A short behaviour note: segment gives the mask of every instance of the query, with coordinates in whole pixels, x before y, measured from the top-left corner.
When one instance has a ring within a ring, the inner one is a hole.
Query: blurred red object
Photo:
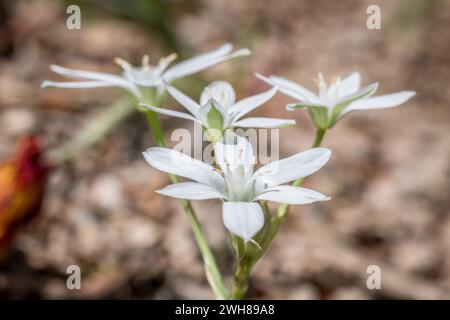
[[[43,161],[41,145],[36,137],[27,137],[19,141],[14,155],[8,160],[0,164],[0,257],[7,252],[12,239],[19,227],[27,223],[36,216],[40,209],[44,195],[46,182],[49,170],[49,166]]]

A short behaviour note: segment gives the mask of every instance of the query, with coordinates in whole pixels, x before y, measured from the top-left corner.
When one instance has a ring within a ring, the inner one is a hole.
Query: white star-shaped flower
[[[251,240],[264,225],[264,214],[258,200],[264,200],[287,204],[298,205],[328,200],[330,199],[319,192],[306,188],[283,185],[294,180],[305,177],[319,170],[330,159],[331,151],[325,148],[314,148],[294,155],[288,158],[272,162],[254,171],[255,158],[251,144],[244,138],[231,133],[233,142],[228,139],[227,143],[220,141],[214,145],[215,158],[220,170],[208,164],[171,149],[157,147],[146,150],[143,154],[147,162],[156,169],[193,180],[194,182],[184,182],[170,185],[156,192],[164,195],[177,198],[193,200],[218,199],[224,200],[223,207],[223,220],[226,227],[229,231],[247,241]]]
[[[148,56],[143,57],[141,66],[135,67],[123,59],[117,58],[116,61],[123,69],[122,75],[71,69],[55,65],[50,67],[53,72],[79,81],[60,82],[50,81],[44,81],[41,87],[76,88],[117,87],[126,89],[130,92],[139,100],[143,101],[143,94],[140,88],[156,88],[160,93],[164,88],[164,83],[199,72],[212,66],[240,56],[250,55],[250,51],[245,48],[233,52],[233,46],[230,44],[225,44],[216,50],[196,56],[169,67],[169,66],[176,58],[176,54],[170,55],[161,59],[157,65],[150,65]]]
[[[216,141],[222,134],[227,128],[241,127],[245,128],[249,127],[258,128],[278,128],[296,124],[294,120],[273,118],[257,117],[253,117],[242,119],[245,115],[262,105],[272,98],[278,89],[273,88],[265,92],[236,101],[236,95],[234,90],[228,82],[220,81],[215,81],[205,88],[201,94],[199,104],[172,86],[168,85],[167,90],[171,96],[183,106],[189,113],[175,111],[173,110],[142,104],[145,107],[159,113],[167,115],[190,120],[200,124],[205,128],[211,132],[217,132],[214,135]]]
[[[371,84],[361,89],[361,78],[359,73],[355,72],[342,79],[338,78],[329,85],[324,80],[322,74],[319,73],[318,80],[319,93],[316,94],[297,83],[281,77],[273,76],[267,77],[257,74],[259,78],[277,88],[282,92],[298,101],[287,106],[288,111],[300,108],[307,108],[316,126],[320,129],[327,129],[333,127],[336,122],[351,111],[379,109],[394,107],[401,105],[415,95],[415,91],[403,91],[395,93],[373,97],[372,96],[378,88],[378,83]]]

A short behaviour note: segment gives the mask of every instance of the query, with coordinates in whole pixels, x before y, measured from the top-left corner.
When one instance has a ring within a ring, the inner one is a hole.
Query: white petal
[[[287,204],[295,205],[299,205],[312,203],[318,201],[325,201],[330,199],[330,198],[316,191],[306,188],[297,187],[291,186],[278,186],[267,190],[259,196],[254,200],[264,200]]]
[[[212,187],[201,183],[191,182],[182,182],[184,183],[171,184],[162,189],[155,191],[158,193],[163,195],[182,199],[197,200],[214,199],[218,198],[220,199],[224,197],[222,194]]]
[[[44,81],[41,85],[42,88],[52,87],[59,88],[93,88],[104,87],[108,87],[115,86],[110,83],[103,82],[97,81],[85,81],[65,82]]]
[[[94,80],[92,81],[84,81],[78,85],[73,82],[68,82],[66,85],[62,82],[43,81],[45,82],[41,85],[47,87],[51,85],[62,88],[85,88],[108,87],[120,87],[130,91],[136,98],[141,99],[141,94],[138,88],[131,82],[120,76],[115,75],[106,73],[86,71],[80,70],[71,69],[55,65],[51,65],[50,68],[55,73],[66,76],[72,78],[82,80]],[[98,85],[93,83],[99,81]]]
[[[400,92],[368,98],[364,100],[360,100],[353,102],[345,111],[344,109],[344,114],[355,110],[360,110],[379,109],[386,108],[395,107],[404,103],[415,95],[415,91],[404,91]]]
[[[236,127],[251,128],[280,128],[294,125],[296,124],[295,120],[285,119],[270,118],[258,117],[254,117],[252,118],[248,118],[234,122],[234,123],[231,124]]]
[[[282,92],[287,95],[292,97],[297,100],[302,101],[307,101],[315,103],[319,103],[319,99],[316,94],[315,94],[309,90],[298,84],[285,78],[274,76],[266,77],[259,74],[256,74],[257,77],[266,82],[278,88]]]
[[[223,220],[226,227],[229,231],[245,240],[246,242],[252,239],[264,225],[264,214],[259,204],[252,202],[223,202]]]
[[[106,82],[120,86],[123,86],[127,81],[123,77],[107,73],[79,70],[67,68],[55,65],[51,65],[50,68],[53,72],[64,76],[81,80],[93,80]]]
[[[172,97],[179,103],[184,107],[193,115],[198,118],[199,114],[200,105],[189,97],[174,87],[169,85],[166,86],[167,90]]]
[[[254,175],[266,183],[268,187],[271,187],[286,183],[301,178],[305,177],[319,170],[323,166],[325,165],[331,156],[331,150],[324,148],[313,148],[281,160],[272,162],[262,167],[256,171]]]
[[[270,100],[277,92],[277,88],[273,86],[273,88],[265,92],[252,96],[248,97],[237,102],[237,103],[230,107],[229,111],[233,113],[234,120],[239,120],[241,117]]]
[[[378,83],[373,83],[362,89],[357,91],[357,92],[341,97],[335,101],[333,102],[333,106],[342,105],[348,105],[358,100],[363,99],[369,97],[375,93],[378,88]]]
[[[171,80],[193,74],[208,68],[214,65],[231,59],[240,56],[249,55],[250,51],[247,49],[241,49],[231,53],[230,53],[234,47],[230,44],[226,44],[213,51],[193,57],[171,67],[163,74],[164,80],[170,82]]]
[[[201,94],[200,99],[200,104],[203,105],[207,103],[211,98],[217,101],[225,108],[227,108],[235,103],[235,92],[231,84],[225,81],[214,81],[205,88]]]
[[[354,93],[359,90],[360,86],[361,80],[360,74],[358,72],[354,72],[348,76],[343,79],[340,85],[339,94],[340,97]]]
[[[154,147],[146,150],[143,154],[145,159],[150,165],[159,170],[168,173],[183,177],[188,178],[201,183],[206,184],[214,188],[221,193],[223,193],[225,186],[223,177],[210,165],[200,161],[174,150],[166,148]]]
[[[193,121],[199,123],[201,123],[201,121],[190,115],[186,113],[176,111],[168,109],[162,108],[157,107],[142,103],[140,103],[140,106],[142,106],[148,109],[156,112],[162,114],[185,119]]]

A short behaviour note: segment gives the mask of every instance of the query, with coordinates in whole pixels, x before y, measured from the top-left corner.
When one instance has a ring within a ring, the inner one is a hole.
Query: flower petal
[[[287,95],[292,97],[297,100],[302,101],[306,101],[315,103],[319,103],[319,99],[316,94],[300,85],[296,83],[285,78],[274,76],[266,77],[260,74],[256,74],[257,77],[271,85],[276,87],[282,92]]]
[[[312,203],[318,201],[325,201],[330,199],[330,198],[316,191],[311,189],[292,186],[278,186],[267,190],[263,193],[257,196],[255,200],[264,200],[287,204],[295,205],[299,205]]]
[[[223,220],[226,228],[232,233],[242,238],[246,242],[252,239],[264,225],[264,215],[262,209],[258,203],[252,202],[223,202]]]
[[[277,88],[273,86],[273,88],[269,90],[259,94],[248,97],[239,101],[230,107],[229,111],[233,113],[233,118],[235,121],[240,119],[241,117],[270,100],[277,92]]]
[[[378,88],[378,83],[374,83],[354,93],[340,98],[335,101],[332,106],[331,119],[328,121],[331,128],[336,122],[339,119],[345,114],[344,111],[353,103],[359,100],[368,98],[375,93]]]
[[[241,120],[232,123],[232,126],[238,127],[249,128],[280,128],[294,125],[296,124],[295,120],[285,119],[270,118],[260,117],[251,117],[253,118],[248,118]]]
[[[61,66],[55,65],[51,65],[50,68],[55,73],[68,77],[81,80],[93,80],[106,82],[120,86],[124,85],[127,81],[123,77],[107,73],[80,70],[67,68]]]
[[[235,92],[231,84],[225,81],[214,81],[205,88],[202,92],[200,98],[200,104],[205,105],[211,98],[217,101],[225,108],[227,108],[235,103],[235,99],[236,97]]]
[[[335,108],[337,107],[342,108],[342,106],[347,106],[351,103],[356,101],[360,99],[366,98],[370,96],[375,93],[378,88],[378,83],[377,82],[371,84],[366,87],[355,92],[349,95],[343,96],[336,100],[334,103]]]
[[[199,114],[200,105],[189,97],[174,87],[170,85],[167,85],[166,88],[170,95],[188,111],[197,118]]]
[[[171,184],[162,189],[155,191],[158,193],[163,195],[182,199],[197,200],[214,199],[218,198],[220,199],[224,197],[223,195],[214,188],[208,185],[200,183],[194,182],[182,182],[184,183]]]
[[[359,90],[360,86],[361,80],[360,74],[357,72],[353,72],[353,73],[343,79],[340,85],[339,91],[339,95],[340,97],[354,93]]]
[[[219,165],[223,172],[227,172],[227,167],[230,167],[232,169],[241,166],[247,170],[251,170],[256,162],[253,151],[253,148],[251,144],[246,138],[238,136],[238,135],[232,132],[227,131],[224,139],[226,140],[225,143],[221,141],[215,143],[214,148],[214,153],[216,161]]]
[[[224,193],[225,189],[225,183],[223,177],[216,171],[214,167],[208,164],[190,157],[177,151],[166,148],[154,147],[146,150],[143,154],[145,159],[150,165],[159,170],[168,173],[191,179],[198,182],[208,185],[216,189],[219,193]]]
[[[305,177],[319,170],[323,166],[324,166],[331,156],[331,151],[326,148],[313,148],[281,160],[272,162],[260,168],[255,172],[254,176],[263,181],[269,188]]]
[[[230,44],[225,44],[217,49],[208,53],[202,54],[186,60],[171,67],[166,71],[163,75],[164,80],[169,82],[177,78],[178,78],[193,74],[208,68],[216,64],[221,63],[236,57],[248,55],[251,53],[248,49],[241,49],[234,52],[231,52],[234,47]]]
[[[384,95],[368,98],[364,100],[359,100],[352,103],[348,108],[344,110],[343,115],[351,111],[358,110],[362,110],[379,109],[395,107],[400,105],[406,102],[415,95],[415,91],[402,91],[400,92]]]
[[[52,86],[62,88],[85,88],[108,87],[120,87],[125,89],[131,92],[136,98],[141,99],[141,94],[138,88],[131,82],[120,76],[115,75],[106,73],[98,72],[94,72],[81,70],[71,69],[55,65],[51,65],[50,68],[55,73],[71,78],[81,80],[93,80],[91,81],[83,81],[81,84],[77,85],[73,82],[69,82],[65,85],[64,82],[60,82],[44,81],[41,87],[45,87]],[[96,84],[94,82],[100,82]]]
[[[162,108],[157,107],[142,103],[140,103],[140,106],[142,106],[150,110],[154,111],[158,113],[175,117],[190,120],[199,123],[201,123],[201,121],[190,115],[186,113],[176,111],[168,109]]]

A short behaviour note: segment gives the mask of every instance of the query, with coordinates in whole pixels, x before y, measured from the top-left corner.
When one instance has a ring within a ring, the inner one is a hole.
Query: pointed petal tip
[[[219,49],[231,51],[233,48],[233,44],[229,43],[225,43],[221,46],[217,48]]]
[[[259,79],[267,83],[272,85],[270,79],[271,78],[260,73],[257,72],[253,74]]]
[[[332,153],[332,150],[328,148],[322,147],[317,147],[317,149],[322,151],[325,154],[330,157],[331,157]]]
[[[42,82],[40,86],[42,89],[47,88],[52,86],[53,82],[51,81],[46,80]]]
[[[286,125],[284,126],[287,126],[285,127],[292,126],[296,125],[296,120],[292,119],[288,119],[287,121],[286,119]]]
[[[299,108],[296,107],[297,104],[295,103],[290,103],[285,106],[285,110],[289,111],[293,111]]]
[[[53,64],[52,63],[49,67],[50,70],[54,72],[59,74],[63,73],[66,69],[65,67],[59,65]]]
[[[252,51],[250,49],[246,48],[242,48],[237,51],[237,52],[241,53],[239,54],[245,56],[251,55]]]

